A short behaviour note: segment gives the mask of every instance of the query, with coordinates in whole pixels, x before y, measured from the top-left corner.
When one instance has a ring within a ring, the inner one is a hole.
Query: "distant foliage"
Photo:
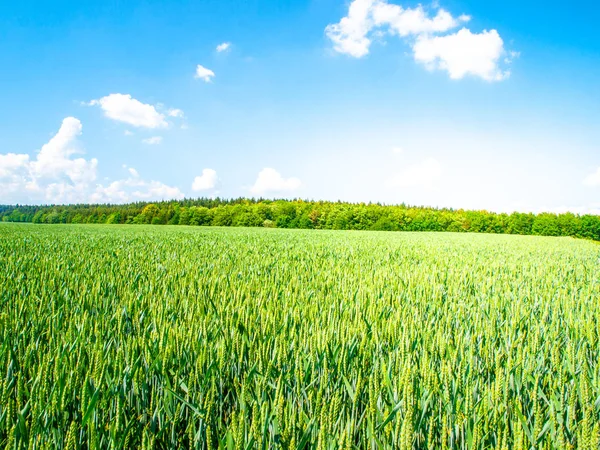
[[[360,204],[336,202],[321,202],[297,200],[233,199],[202,199],[148,203],[135,203],[122,205],[14,206],[0,206],[0,220],[11,222],[27,222],[53,224],[64,223],[181,225],[206,226],[265,227],[313,229],[410,231],[438,231],[580,237],[600,241],[600,217],[593,215],[558,214],[546,213],[537,214],[515,212],[511,214],[464,210],[442,209],[402,205]]]
[[[516,236],[419,233],[341,233],[278,229],[165,227],[0,225],[0,449],[80,449],[365,450],[600,449],[600,265],[598,245],[589,241]]]

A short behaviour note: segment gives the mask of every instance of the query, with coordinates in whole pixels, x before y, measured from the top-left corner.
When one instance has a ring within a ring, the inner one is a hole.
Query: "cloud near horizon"
[[[127,203],[133,201],[141,201],[182,199],[186,196],[176,187],[169,186],[161,182],[155,181],[147,181],[142,179],[136,169],[129,167],[127,169],[130,175],[128,178],[114,181],[105,186],[99,184],[90,195],[90,201],[96,203]]]
[[[288,178],[284,178],[279,172],[272,168],[265,168],[260,171],[254,184],[250,189],[250,192],[255,195],[281,194],[292,192],[296,190],[301,186],[301,182],[298,178],[292,177]]]
[[[185,196],[178,188],[169,186],[157,181],[144,181],[135,169],[128,168],[129,178],[114,181],[106,186],[97,182],[98,159],[73,158],[74,155],[84,153],[78,144],[77,139],[82,133],[82,123],[74,117],[68,117],[63,120],[59,130],[40,150],[35,159],[26,154],[0,154],[0,190],[3,194],[3,201],[18,203],[76,203],[99,202],[121,203],[139,200],[181,199]]]
[[[203,191],[213,189],[216,185],[218,181],[217,173],[214,169],[202,169],[202,175],[195,177],[192,184],[192,191]]]
[[[182,199],[186,196],[178,187],[170,186],[159,181],[143,179],[135,168],[125,165],[121,166],[127,173],[126,177],[104,183],[97,182],[99,161],[95,158],[87,159],[83,157],[75,158],[74,155],[85,153],[77,141],[83,130],[81,122],[73,117],[68,117],[63,120],[59,130],[47,143],[43,145],[35,159],[26,154],[9,153],[0,155],[0,191],[4,193],[3,202],[27,204],[36,203],[70,204],[77,203],[126,203],[136,201],[152,201]],[[255,182],[249,191],[254,195],[283,194],[293,192],[301,186],[300,179],[293,177],[285,178],[273,168],[265,168],[259,172]],[[194,178],[191,187],[194,192],[207,191],[215,188],[219,181],[216,171],[208,168],[202,170],[202,174]]]

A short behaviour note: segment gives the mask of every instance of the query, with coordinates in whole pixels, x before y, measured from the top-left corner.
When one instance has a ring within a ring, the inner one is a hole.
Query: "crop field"
[[[261,449],[598,449],[600,444],[600,245],[576,239],[480,234],[370,232],[147,226],[2,224],[0,228],[0,442],[1,448],[80,449],[130,448]]]

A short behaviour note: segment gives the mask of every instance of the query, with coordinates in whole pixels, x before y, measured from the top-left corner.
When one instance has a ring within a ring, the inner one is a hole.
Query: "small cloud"
[[[142,140],[143,143],[149,145],[157,145],[162,143],[163,138],[160,136],[155,136],[153,137],[147,138]]]
[[[128,94],[115,93],[89,102],[88,105],[93,106],[100,106],[106,117],[118,121],[137,127],[150,128],[166,128],[168,125],[163,114],[158,112],[155,105],[145,104],[134,98]]]
[[[169,110],[168,108],[167,114],[169,117],[182,118],[184,117],[184,112],[180,109],[174,108],[170,108]]]
[[[124,133],[125,136],[132,136],[134,133],[129,130],[125,130]]]
[[[202,175],[195,177],[192,184],[192,191],[200,191],[213,189],[217,185],[218,179],[216,171],[212,169],[203,169]]]
[[[513,61],[521,56],[521,53],[517,51],[509,51],[507,55],[504,60],[505,63],[507,64],[511,64]]]
[[[288,178],[283,178],[279,172],[271,168],[265,168],[259,172],[257,179],[250,190],[252,194],[259,195],[263,195],[269,193],[281,193],[293,191],[297,189],[302,185],[299,179],[294,177]]]
[[[136,178],[140,177],[138,171],[134,168],[130,167],[129,169],[128,167],[128,173],[129,171],[130,175]]]
[[[600,186],[600,166],[596,171],[589,175],[583,180],[583,184],[586,186],[591,187],[596,187]]]
[[[408,167],[399,174],[388,181],[388,187],[408,188],[409,187],[428,187],[434,184],[438,180],[442,173],[442,168],[439,162],[433,158],[427,158],[426,160]]]
[[[392,149],[392,153],[398,155],[402,154],[404,153],[404,149],[401,147],[393,147]]]
[[[231,43],[229,42],[224,42],[216,46],[216,51],[219,52],[219,53],[228,51],[231,47]]]
[[[196,70],[195,77],[196,79],[200,79],[208,83],[212,81],[213,80],[211,79],[215,77],[215,73],[211,70],[201,65],[197,65]]]

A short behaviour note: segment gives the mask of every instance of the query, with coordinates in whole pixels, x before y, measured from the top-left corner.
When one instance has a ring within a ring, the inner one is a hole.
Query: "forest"
[[[57,224],[63,223],[84,224],[142,224],[167,225],[259,227],[343,230],[422,231],[472,232],[485,233],[554,236],[569,236],[600,241],[600,216],[590,215],[542,213],[537,214],[515,212],[511,214],[469,210],[424,207],[420,206],[333,202],[324,201],[288,200],[199,198],[150,203],[141,202],[118,205],[103,204],[53,205],[32,206],[18,205],[0,205],[0,220],[6,222],[23,222]]]

